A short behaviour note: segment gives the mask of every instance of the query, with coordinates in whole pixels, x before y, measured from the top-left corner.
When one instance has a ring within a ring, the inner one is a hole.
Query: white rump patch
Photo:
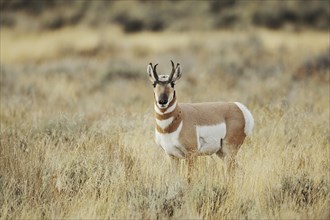
[[[156,143],[160,145],[168,155],[171,155],[180,158],[184,158],[185,156],[185,152],[186,152],[183,146],[180,144],[179,139],[179,135],[181,131],[183,124],[182,120],[180,124],[178,127],[175,132],[169,133],[159,133],[156,128],[155,132],[156,138]]]
[[[251,113],[247,108],[247,107],[242,104],[238,102],[235,102],[235,104],[239,107],[243,114],[245,121],[244,133],[247,135],[251,135],[252,133],[252,132],[254,125],[254,119]]]
[[[170,125],[173,121],[174,117],[170,117],[170,118],[164,120],[160,120],[156,119],[156,121],[159,127],[162,127],[160,128],[164,129]]]
[[[226,132],[226,125],[225,123],[221,123],[221,124],[205,126],[196,126],[196,132],[198,148],[199,152],[205,154],[211,154],[215,153],[221,149],[221,139],[225,138]]]

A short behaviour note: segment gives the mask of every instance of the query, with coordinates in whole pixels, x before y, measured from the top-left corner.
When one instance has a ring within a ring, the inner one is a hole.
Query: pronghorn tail
[[[244,133],[248,136],[252,134],[252,132],[254,125],[254,119],[251,113],[247,108],[247,107],[242,104],[238,102],[235,102],[235,104],[239,107],[243,114],[245,121]]]

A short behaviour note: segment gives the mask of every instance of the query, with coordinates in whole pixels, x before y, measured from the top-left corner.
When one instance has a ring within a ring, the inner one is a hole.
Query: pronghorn
[[[254,124],[254,120],[252,115],[248,109],[242,104],[238,102],[226,103],[228,102],[212,102],[188,104],[189,103],[177,103],[176,94],[174,87],[175,83],[182,75],[179,63],[175,67],[172,60],[172,70],[170,75],[158,75],[156,71],[157,64],[153,67],[151,62],[147,67],[147,73],[153,85],[154,97],[155,101],[154,106],[156,122],[155,136],[156,143],[162,147],[167,154],[174,158],[185,158],[190,159],[194,156],[215,154],[226,161],[229,170],[233,166],[234,158],[247,135],[251,134]]]

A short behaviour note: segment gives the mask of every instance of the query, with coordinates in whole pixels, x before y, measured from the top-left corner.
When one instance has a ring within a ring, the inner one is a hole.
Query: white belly
[[[226,127],[225,123],[219,123],[221,124],[206,126],[196,126],[197,143],[198,151],[202,154],[211,154],[215,153],[221,149],[221,139],[225,138],[226,132]]]
[[[156,143],[160,145],[164,150],[167,154],[180,158],[184,158],[186,152],[183,146],[180,144],[179,139],[179,135],[183,126],[182,121],[176,131],[167,134],[159,133],[156,128],[156,132],[155,130],[156,138]]]

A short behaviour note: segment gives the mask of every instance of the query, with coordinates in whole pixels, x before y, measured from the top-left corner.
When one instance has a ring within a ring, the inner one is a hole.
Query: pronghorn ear
[[[159,76],[155,73],[154,72],[151,62],[147,67],[147,71],[149,78],[152,83],[155,83],[157,81],[158,77]]]
[[[177,66],[175,70],[175,73],[173,75],[172,82],[174,82],[181,78],[182,74],[180,65],[178,63]]]

